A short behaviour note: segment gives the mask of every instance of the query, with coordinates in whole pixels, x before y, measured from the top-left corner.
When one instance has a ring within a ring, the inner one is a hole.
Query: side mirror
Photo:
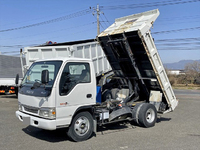
[[[47,84],[49,81],[49,71],[48,70],[44,70],[42,71],[41,80],[42,84]]]
[[[19,74],[17,74],[15,80],[15,84],[18,85],[19,81]]]

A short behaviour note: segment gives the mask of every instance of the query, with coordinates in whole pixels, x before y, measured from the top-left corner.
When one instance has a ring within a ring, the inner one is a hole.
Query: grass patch
[[[190,84],[185,85],[187,84],[174,84],[172,87],[175,89],[189,89],[196,90],[200,90],[200,85]]]

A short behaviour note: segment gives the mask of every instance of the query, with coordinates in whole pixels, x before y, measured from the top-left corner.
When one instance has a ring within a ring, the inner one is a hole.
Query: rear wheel
[[[93,120],[92,115],[88,112],[81,112],[77,114],[74,118],[69,128],[68,133],[67,133],[70,138],[74,141],[79,142],[77,141],[82,141],[86,140],[91,137],[93,130]]]
[[[146,127],[146,128],[154,126],[157,119],[157,112],[155,106],[151,104],[147,103],[137,103],[132,112],[132,116],[133,118],[134,124],[136,124],[140,126]]]
[[[143,126],[147,128],[150,127],[154,126],[157,119],[157,111],[154,105],[148,103],[144,103],[146,104],[142,105],[140,110],[138,116],[139,123]]]

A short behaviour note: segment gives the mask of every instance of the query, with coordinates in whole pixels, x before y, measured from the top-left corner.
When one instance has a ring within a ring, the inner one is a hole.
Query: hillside
[[[196,61],[200,62],[200,60],[181,60],[181,61],[173,63],[164,63],[164,67],[168,69],[175,70],[183,70],[184,69],[186,64],[191,63],[194,61]]]

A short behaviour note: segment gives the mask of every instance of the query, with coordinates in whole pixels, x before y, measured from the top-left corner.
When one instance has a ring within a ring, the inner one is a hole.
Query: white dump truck
[[[93,132],[96,132],[96,127],[116,122],[131,122],[147,128],[154,126],[157,119],[157,114],[170,112],[174,110],[178,104],[175,96],[157,51],[156,47],[150,33],[150,29],[159,14],[159,10],[150,11],[121,18],[115,20],[115,23],[110,26],[97,37],[97,42],[90,41],[66,43],[51,45],[25,48],[26,54],[32,54],[28,61],[30,66],[20,86],[18,95],[19,109],[16,114],[20,121],[35,127],[50,130],[55,130],[59,128],[68,128],[67,133],[70,138],[75,141],[81,141],[86,140],[91,137]]]
[[[23,63],[21,62],[25,60],[23,59],[20,60],[20,57],[11,56],[5,55],[1,55],[0,53],[0,94],[11,94],[18,93],[18,84],[16,84],[16,73],[18,73],[18,82],[20,83],[22,79],[23,75],[21,64]]]

